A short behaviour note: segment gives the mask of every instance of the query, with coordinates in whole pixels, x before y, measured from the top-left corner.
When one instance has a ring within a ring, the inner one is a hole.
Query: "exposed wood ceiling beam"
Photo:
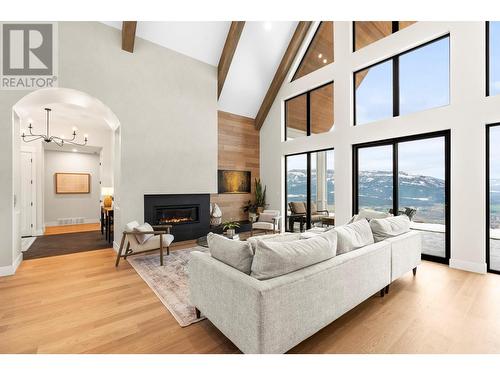
[[[255,126],[257,130],[260,130],[269,111],[275,99],[278,92],[286,77],[297,54],[312,23],[311,21],[300,21],[297,26],[295,31],[285,52],[269,88],[266,94],[255,119]]]
[[[221,55],[218,65],[218,98],[220,96],[235,52],[242,32],[244,27],[245,23],[244,21],[233,21],[230,26],[226,40]]]
[[[123,21],[122,26],[122,49],[128,52],[133,53],[134,49],[135,37],[136,31],[137,21]]]

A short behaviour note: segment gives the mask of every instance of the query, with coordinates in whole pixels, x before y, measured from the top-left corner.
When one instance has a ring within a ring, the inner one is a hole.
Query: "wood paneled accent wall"
[[[254,179],[260,177],[259,173],[259,130],[255,130],[255,123],[254,119],[220,111],[218,111],[218,169],[251,171],[252,184],[252,194],[211,194],[211,201],[216,203],[220,206],[223,213],[223,220],[247,220],[249,215],[242,211],[242,207],[249,199],[254,200]]]

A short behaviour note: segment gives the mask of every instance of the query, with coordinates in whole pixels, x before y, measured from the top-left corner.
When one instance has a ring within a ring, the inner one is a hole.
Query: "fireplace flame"
[[[192,220],[193,219],[184,217],[178,218],[174,217],[172,218],[164,218],[160,219],[160,224],[171,224],[187,222],[192,221]]]

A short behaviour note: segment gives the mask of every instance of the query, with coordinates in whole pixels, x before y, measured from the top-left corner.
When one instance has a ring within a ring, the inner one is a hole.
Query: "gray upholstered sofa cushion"
[[[260,241],[280,242],[284,242],[295,241],[301,239],[301,233],[294,233],[286,232],[284,233],[264,235],[261,235],[248,238],[247,241],[251,246],[254,253],[257,245],[257,241],[262,240]]]
[[[277,242],[257,240],[254,258],[252,263],[250,275],[260,280],[268,279],[283,275],[323,261],[331,258],[336,255],[337,241],[337,233],[334,231],[329,231],[324,234],[305,240]]]
[[[253,256],[253,252],[250,244],[246,242],[229,239],[223,236],[212,233],[208,233],[207,237],[210,253],[212,257],[238,270],[247,274],[250,274]]]
[[[390,238],[406,233],[410,231],[410,222],[409,218],[405,214],[400,216],[390,217],[382,219],[372,219],[370,222],[370,226],[373,233],[374,238],[375,242],[379,242],[384,240]]]
[[[337,227],[333,230],[338,233],[337,255],[343,254],[374,243],[373,235],[368,222],[366,219],[363,219],[346,225]]]

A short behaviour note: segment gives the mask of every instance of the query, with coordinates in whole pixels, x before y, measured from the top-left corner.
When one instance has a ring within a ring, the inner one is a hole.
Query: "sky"
[[[306,162],[307,164],[306,154],[299,154],[301,155],[287,156],[287,170],[298,169],[306,169],[307,167]],[[327,169],[334,169],[334,150],[327,150]],[[312,153],[311,162],[312,160],[312,168],[314,169],[316,164],[315,163],[314,157],[317,153]]]
[[[490,179],[500,179],[500,126],[495,126],[490,128]]]
[[[449,104],[449,38],[444,38],[400,56],[399,61],[400,115],[406,114]],[[356,124],[362,124],[392,117],[393,112],[392,103],[392,59],[383,63],[371,67],[356,91]]]
[[[441,179],[444,179],[445,172],[444,147],[445,144],[443,136],[438,138],[433,138],[399,143],[398,150],[398,161],[399,171],[417,175],[429,176]],[[379,146],[359,149],[359,171],[392,171],[392,146]]]
[[[500,22],[498,21],[496,22],[490,22],[489,26],[490,34],[490,50],[489,48],[490,56],[490,95],[495,95],[500,94]]]

